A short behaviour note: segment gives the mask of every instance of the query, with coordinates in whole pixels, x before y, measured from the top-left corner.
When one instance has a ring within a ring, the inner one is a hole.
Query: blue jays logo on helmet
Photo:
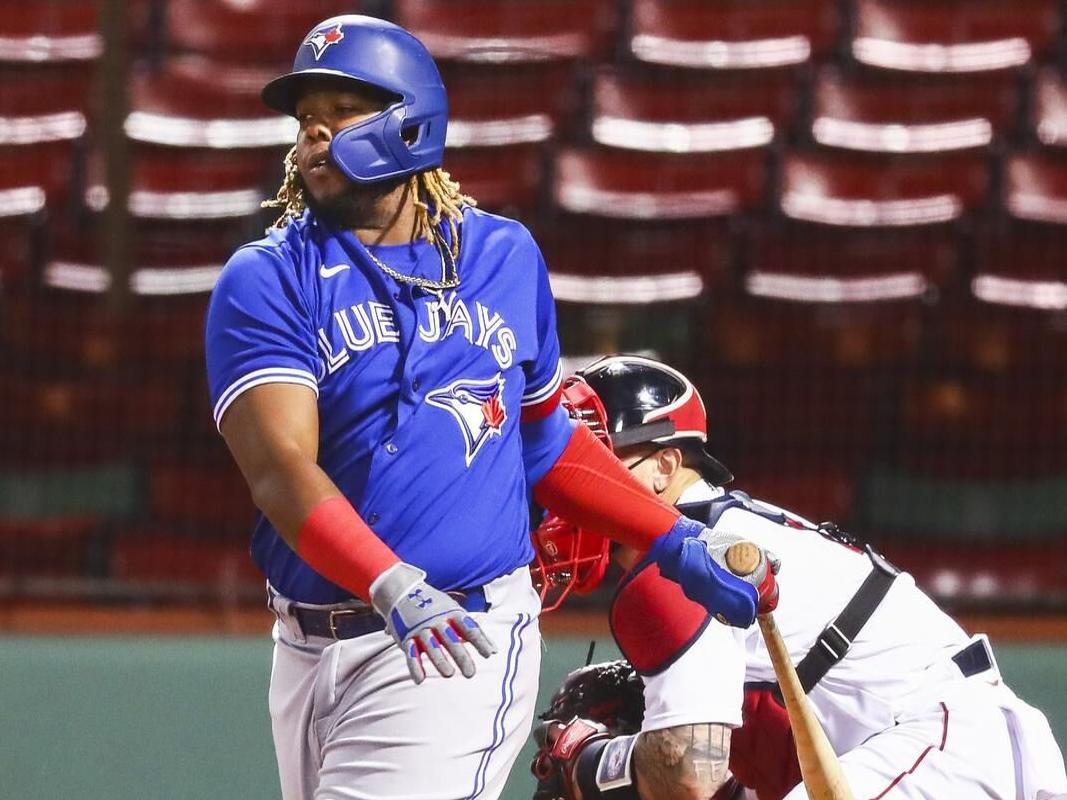
[[[464,379],[455,381],[447,386],[427,393],[426,400],[429,404],[448,411],[458,423],[465,442],[467,467],[471,464],[474,458],[486,442],[494,436],[500,436],[507,417],[503,396],[504,378],[498,373],[494,378],[480,380]]]
[[[317,30],[310,33],[303,43],[304,46],[309,46],[313,49],[316,61],[320,59],[327,48],[338,43],[344,39],[344,34],[342,29],[342,25],[339,23],[334,26],[323,30]]]
[[[348,14],[324,20],[310,30],[297,50],[292,71],[269,82],[261,93],[266,106],[295,117],[297,100],[318,80],[351,82],[353,90],[371,85],[392,98],[380,112],[334,133],[329,146],[331,158],[346,177],[360,185],[396,179],[441,165],[444,152],[448,114],[447,94],[435,62],[426,47],[411,33],[388,21],[364,15]]]

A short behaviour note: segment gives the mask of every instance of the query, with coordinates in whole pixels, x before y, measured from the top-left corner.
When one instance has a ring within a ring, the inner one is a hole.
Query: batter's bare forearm
[[[634,766],[638,791],[642,800],[709,800],[727,779],[730,744],[730,729],[724,725],[708,723],[675,727],[641,734],[634,751]]]

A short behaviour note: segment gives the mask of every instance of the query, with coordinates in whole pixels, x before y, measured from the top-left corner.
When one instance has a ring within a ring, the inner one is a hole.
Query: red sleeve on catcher
[[[534,497],[539,504],[579,527],[638,549],[647,550],[655,539],[669,530],[680,515],[676,509],[663,503],[642,486],[639,482],[594,435],[585,425],[577,425],[567,446],[559,458],[535,486]]]
[[[654,675],[666,669],[687,651],[703,632],[710,619],[709,613],[700,605],[686,598],[679,585],[663,577],[655,563],[639,566],[624,579],[613,601],[610,614],[610,623],[613,636],[623,654],[641,675]]]
[[[761,800],[782,800],[802,779],[795,744],[786,709],[774,696],[772,684],[749,684],[745,688],[741,727],[732,731],[729,766],[733,774],[747,787],[754,790]]]

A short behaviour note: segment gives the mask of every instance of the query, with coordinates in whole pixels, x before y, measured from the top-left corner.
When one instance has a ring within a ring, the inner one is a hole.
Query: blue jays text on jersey
[[[351,232],[332,230],[309,214],[236,251],[223,271],[209,306],[206,341],[208,374],[217,425],[240,394],[265,383],[297,383],[316,393],[319,415],[319,464],[382,540],[402,559],[427,570],[429,583],[445,590],[476,587],[529,562],[533,556],[528,537],[528,488],[557,460],[573,428],[557,401],[562,376],[553,302],[543,259],[531,236],[519,223],[467,207],[462,224],[458,289],[438,295],[395,281],[380,270]],[[300,602],[331,604],[350,596],[315,573],[287,545],[261,514],[253,532],[252,555],[277,591]],[[372,248],[376,257],[401,273],[437,280],[441,275],[440,255],[431,243],[421,242]],[[524,409],[544,419],[520,425]]]

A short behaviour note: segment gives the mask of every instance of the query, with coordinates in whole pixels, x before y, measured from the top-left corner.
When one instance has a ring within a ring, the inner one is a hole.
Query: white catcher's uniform
[[[269,703],[284,800],[453,800],[477,797],[492,800],[500,796],[512,764],[527,739],[534,712],[540,663],[539,600],[525,566],[484,586],[488,611],[472,615],[499,649],[490,659],[478,659],[476,676],[444,678],[431,669],[422,685],[412,682],[402,651],[385,631],[341,640],[302,635],[295,621],[293,604],[271,591],[271,606],[277,618]],[[492,726],[471,724],[471,720],[492,720]]]
[[[996,800],[1049,800],[1067,797],[1064,761],[1043,714],[1022,701],[1004,684],[996,666],[966,678],[951,657],[973,641],[902,572],[860,632],[844,659],[834,665],[808,695],[839,759],[854,794],[858,798],[933,800],[992,798]],[[750,539],[781,557],[780,602],[774,615],[794,664],[805,655],[825,626],[839,614],[873,568],[868,557],[812,531],[793,529],[741,508],[730,508],[723,513],[713,527]],[[685,654],[660,673],[646,678],[644,731],[706,721],[740,726],[744,682],[775,682],[774,671],[757,625],[745,630],[727,627],[712,620]],[[723,490],[698,481],[683,494],[680,505],[705,501],[723,494]],[[787,800],[804,800],[808,795],[800,785],[787,795]]]

